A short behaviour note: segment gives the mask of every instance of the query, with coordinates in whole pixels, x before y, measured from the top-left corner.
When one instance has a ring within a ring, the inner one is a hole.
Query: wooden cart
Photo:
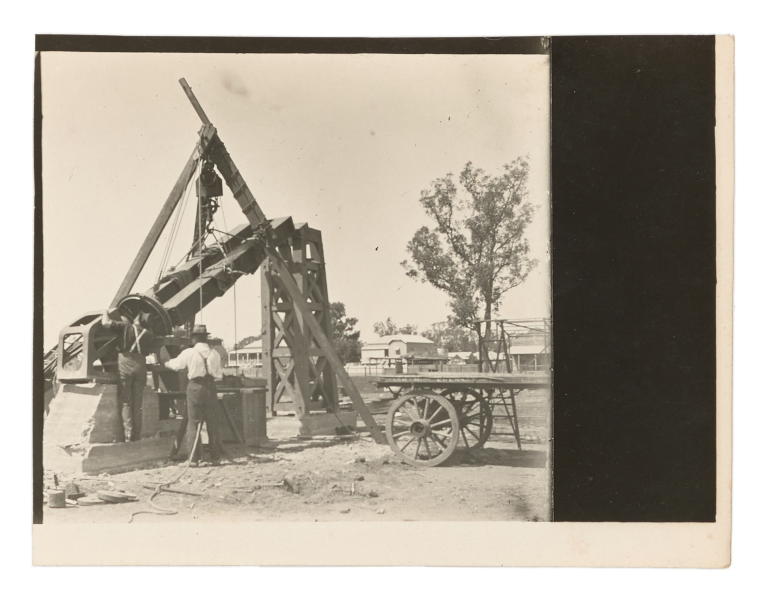
[[[521,390],[550,388],[549,376],[538,375],[487,373],[439,373],[405,374],[380,377],[376,386],[389,389],[395,397],[390,406],[385,423],[386,438],[398,458],[414,466],[436,466],[448,460],[458,447],[481,448],[492,434],[495,407],[503,407],[505,418],[509,421],[518,449],[522,449],[515,396]]]

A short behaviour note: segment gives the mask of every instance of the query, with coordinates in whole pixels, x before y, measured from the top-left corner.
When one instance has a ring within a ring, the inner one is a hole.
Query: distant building
[[[240,349],[229,351],[227,361],[228,366],[237,366],[242,368],[249,367],[261,367],[263,364],[263,354],[261,341],[255,341]]]
[[[364,342],[361,351],[361,364],[387,366],[395,366],[399,364],[410,365],[441,365],[448,360],[447,356],[438,354],[437,345],[432,341],[422,336],[413,334],[395,334]]]
[[[495,366],[497,371],[505,371],[508,364],[510,372],[535,372],[549,369],[551,358],[549,346],[545,334],[534,332],[508,336],[506,343],[506,354],[503,346],[495,346],[487,352],[491,363]]]
[[[550,360],[550,355],[543,345],[510,344],[507,348],[510,368],[512,372],[525,372],[545,370],[549,368]],[[506,366],[506,359],[503,353],[499,354],[497,352],[489,351],[489,359],[494,363],[498,360],[499,372]]]
[[[447,355],[449,359],[449,363],[454,364],[461,364],[478,363],[478,353],[470,351],[462,351],[460,352],[448,352]]]

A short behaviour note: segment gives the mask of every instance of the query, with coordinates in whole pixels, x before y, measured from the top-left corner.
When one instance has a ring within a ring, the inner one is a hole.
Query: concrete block
[[[112,443],[119,440],[121,421],[117,407],[117,385],[111,384],[87,383],[85,384],[61,384],[56,396],[51,402],[44,426],[44,444],[67,448],[82,446],[91,443]]]
[[[86,383],[82,384],[61,384],[55,398],[51,401],[49,413],[45,419],[43,439],[43,468],[59,473],[71,473],[125,470],[149,462],[168,458],[180,420],[176,419],[159,421],[159,398],[151,388],[144,390],[142,439],[136,442],[127,443],[117,442],[122,435],[122,419],[118,411],[117,384]]]
[[[102,472],[112,473],[131,470],[151,462],[167,460],[171,452],[174,441],[173,435],[153,438],[148,438],[133,442],[114,444],[98,444],[91,447],[82,461],[81,471],[88,474],[98,474]]]
[[[357,411],[353,410],[330,413],[325,412],[321,413],[305,414],[299,421],[299,435],[304,436],[327,435],[338,435],[340,428],[345,427],[351,431],[355,431],[357,423]]]

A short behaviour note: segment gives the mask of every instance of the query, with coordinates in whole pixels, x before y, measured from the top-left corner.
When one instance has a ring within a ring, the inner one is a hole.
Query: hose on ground
[[[132,523],[134,518],[138,515],[143,514],[172,515],[178,514],[178,510],[162,507],[156,504],[154,500],[164,489],[169,487],[180,480],[189,468],[200,441],[202,426],[202,420],[197,426],[194,442],[187,460],[181,471],[173,479],[157,485],[155,489],[148,499],[148,503],[152,508],[132,512],[127,523]]]

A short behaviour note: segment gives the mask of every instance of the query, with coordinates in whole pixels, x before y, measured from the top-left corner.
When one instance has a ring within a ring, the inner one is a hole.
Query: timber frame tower
[[[336,411],[338,406],[337,381],[327,355],[308,326],[304,317],[282,282],[272,260],[268,259],[262,265],[262,349],[264,356],[263,366],[270,398],[270,409],[275,415],[277,406],[286,395],[292,400],[296,416],[301,417],[311,410]],[[298,223],[290,239],[278,245],[277,251],[287,265],[313,316],[326,333],[330,335],[331,325],[324,256],[321,232],[303,223]]]

